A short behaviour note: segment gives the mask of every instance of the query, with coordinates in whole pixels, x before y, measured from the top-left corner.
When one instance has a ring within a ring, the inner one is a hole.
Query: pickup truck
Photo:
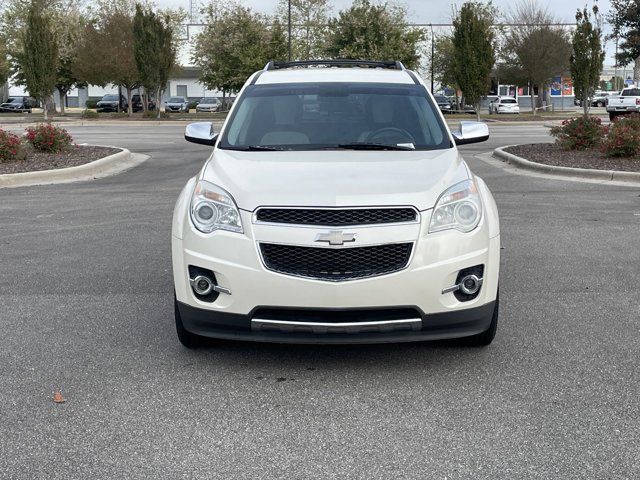
[[[608,97],[607,111],[612,122],[617,116],[626,115],[634,113],[640,113],[640,88],[636,87],[630,87],[622,90],[619,95],[612,95]]]

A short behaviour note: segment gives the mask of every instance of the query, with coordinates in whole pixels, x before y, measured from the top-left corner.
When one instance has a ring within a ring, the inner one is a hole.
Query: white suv
[[[203,337],[276,342],[315,343],[397,342],[466,337],[469,344],[488,345],[497,331],[500,245],[498,212],[493,198],[483,180],[472,174],[455,145],[487,140],[489,133],[486,124],[462,121],[459,132],[450,132],[439,109],[420,78],[397,62],[339,61],[271,63],[246,81],[219,135],[208,122],[188,125],[185,135],[186,140],[215,147],[199,174],[188,181],[175,206],[172,231],[172,250],[175,291],[175,316],[178,338],[187,348],[202,345]]]

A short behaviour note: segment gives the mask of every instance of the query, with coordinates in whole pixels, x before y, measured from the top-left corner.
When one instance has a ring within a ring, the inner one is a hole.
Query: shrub
[[[99,118],[99,113],[93,110],[88,109],[84,109],[81,115],[82,118],[88,119]]]
[[[16,161],[20,158],[23,152],[20,138],[16,135],[0,129],[0,162]]]
[[[556,143],[566,150],[582,150],[595,147],[600,144],[605,134],[605,130],[602,125],[599,117],[578,117],[563,121],[561,126],[553,127],[550,132],[552,136],[556,137]]]
[[[601,150],[604,155],[611,157],[632,157],[640,155],[640,116],[636,115],[619,119],[609,127],[608,135],[601,145]]]
[[[88,99],[85,103],[85,107],[88,109],[96,109],[97,107],[97,102],[100,100],[92,99]]]
[[[65,129],[55,126],[50,123],[39,124],[34,127],[30,127],[26,129],[26,139],[35,149],[39,151],[55,153],[67,150],[73,144],[73,140],[71,136]]]
[[[148,112],[143,112],[143,113],[142,117],[148,119],[157,119],[158,115],[157,111],[146,111]],[[163,119],[171,118],[171,114],[163,111],[161,112],[160,113],[160,118]]]

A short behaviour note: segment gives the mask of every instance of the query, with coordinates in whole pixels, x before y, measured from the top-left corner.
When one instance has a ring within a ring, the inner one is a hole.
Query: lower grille
[[[342,248],[321,248],[262,243],[260,247],[263,260],[267,269],[284,274],[324,280],[337,281],[357,279],[387,274],[401,270],[407,266],[412,252],[413,243],[402,243],[360,247]]]

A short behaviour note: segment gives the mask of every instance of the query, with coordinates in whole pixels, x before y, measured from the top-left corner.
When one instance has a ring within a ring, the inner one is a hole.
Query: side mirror
[[[185,132],[185,140],[189,142],[211,146],[215,145],[218,135],[215,134],[212,122],[197,122],[187,125]]]
[[[489,137],[489,130],[487,124],[481,122],[465,121],[460,122],[459,130],[451,132],[457,145],[462,145],[487,141]]]

